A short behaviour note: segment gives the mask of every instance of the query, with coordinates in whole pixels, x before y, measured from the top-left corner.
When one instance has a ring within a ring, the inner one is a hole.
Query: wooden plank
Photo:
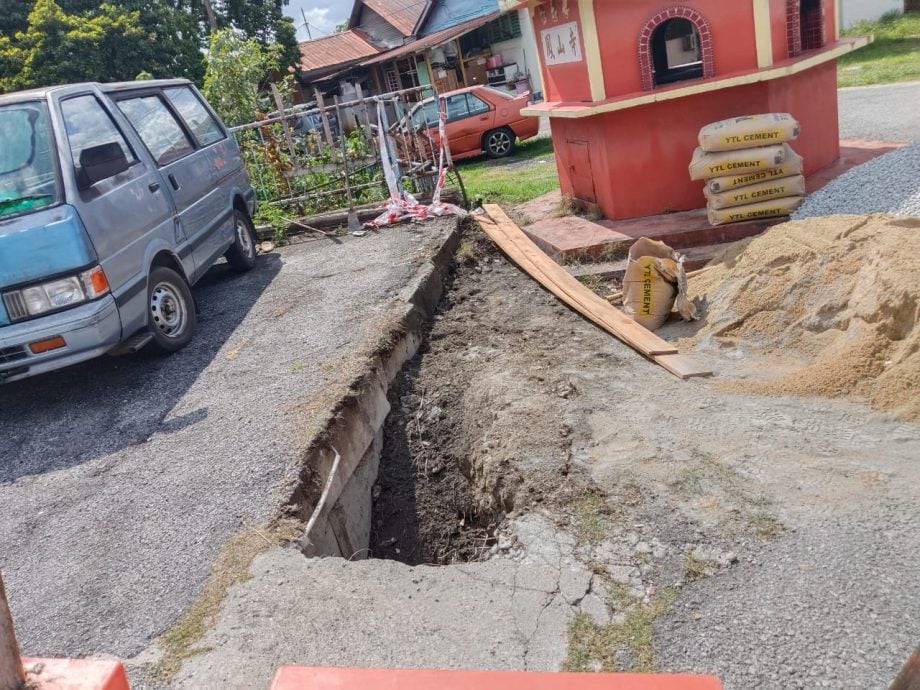
[[[578,281],[536,246],[498,206],[489,204],[483,207],[489,215],[476,218],[482,228],[513,261],[559,299],[589,320],[635,349],[681,379],[711,375],[712,371],[702,367],[689,356],[679,354],[676,348],[631,319]]]
[[[652,360],[673,374],[684,380],[694,377],[707,377],[713,374],[712,370],[704,367],[693,358],[685,354],[653,355]]]
[[[528,272],[554,294],[588,318],[645,355],[674,354],[678,352],[676,348],[631,319],[581,283],[538,248],[504,213],[497,205],[488,204],[484,206],[495,226],[489,227],[478,218],[485,231],[503,248],[516,263],[524,262],[537,269],[536,273]]]

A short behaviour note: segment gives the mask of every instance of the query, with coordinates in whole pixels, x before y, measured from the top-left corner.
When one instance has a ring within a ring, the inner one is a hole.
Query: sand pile
[[[906,419],[920,420],[920,219],[873,216],[834,216],[795,221],[776,226],[761,236],[736,245],[690,281],[690,295],[702,297],[707,304],[703,327],[692,339],[696,345],[735,344],[770,354],[801,356],[802,367],[781,376],[743,385],[754,392],[781,394],[850,395],[868,400],[873,407],[892,411]]]

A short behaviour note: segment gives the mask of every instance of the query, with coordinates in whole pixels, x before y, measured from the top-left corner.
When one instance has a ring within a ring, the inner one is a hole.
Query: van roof
[[[8,103],[42,99],[57,91],[76,90],[88,86],[95,86],[105,93],[126,91],[130,90],[191,84],[188,79],[160,79],[158,80],[144,80],[108,83],[86,82],[37,88],[0,95],[0,105]]]

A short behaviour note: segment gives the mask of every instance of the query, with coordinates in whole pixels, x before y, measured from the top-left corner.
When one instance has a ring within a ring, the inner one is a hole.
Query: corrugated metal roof
[[[356,61],[380,52],[379,48],[372,44],[360,30],[351,29],[346,31],[333,34],[329,36],[299,43],[301,55],[301,69],[305,72],[331,67]]]
[[[405,55],[420,52],[426,49],[438,46],[473,30],[497,18],[500,14],[496,12],[485,16],[476,18],[430,35],[407,44],[379,54],[360,64],[365,65],[376,64],[398,58]]]
[[[414,35],[416,26],[428,3],[428,0],[363,0],[364,5],[378,14],[406,37]]]

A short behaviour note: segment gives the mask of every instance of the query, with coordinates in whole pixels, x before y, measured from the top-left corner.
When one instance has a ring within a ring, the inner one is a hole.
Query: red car
[[[484,152],[492,158],[505,157],[514,151],[516,140],[522,140],[535,136],[539,128],[538,118],[521,115],[520,110],[529,104],[530,92],[515,95],[489,87],[480,85],[440,94],[446,111],[446,131],[452,157],[456,160],[476,156]],[[438,107],[433,97],[418,103],[407,115],[415,128],[427,127],[433,129],[432,136],[437,135]]]

